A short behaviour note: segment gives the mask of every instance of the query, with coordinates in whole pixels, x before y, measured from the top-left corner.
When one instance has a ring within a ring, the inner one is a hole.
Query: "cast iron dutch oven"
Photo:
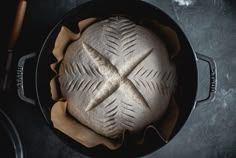
[[[21,139],[17,130],[14,124],[6,113],[0,109],[0,150],[1,148],[0,153],[1,157],[8,158],[22,158],[24,157],[24,153],[23,146]]]
[[[83,154],[94,157],[135,157],[144,156],[159,149],[160,147],[164,147],[165,143],[155,134],[151,132],[148,133],[144,144],[140,146],[128,143],[128,140],[119,150],[111,151],[102,145],[88,149],[59,131],[54,129],[50,118],[50,110],[54,102],[51,98],[49,83],[54,74],[52,72],[49,65],[55,61],[52,52],[54,46],[55,40],[62,26],[66,26],[74,32],[78,32],[77,22],[90,17],[108,17],[114,15],[128,15],[135,20],[146,17],[158,20],[160,23],[170,27],[177,33],[180,42],[181,50],[178,56],[175,57],[174,61],[176,65],[178,78],[177,89],[175,95],[177,104],[179,107],[180,115],[172,135],[171,139],[176,136],[176,135],[183,126],[190,115],[197,105],[201,103],[213,100],[216,89],[216,65],[213,59],[195,52],[184,33],[176,23],[166,14],[158,8],[145,2],[139,1],[91,1],[86,3],[85,3],[72,10],[61,19],[51,31],[46,39],[38,56],[36,71],[35,82],[37,98],[37,101],[26,97],[24,94],[23,76],[24,64],[26,60],[35,56],[35,54],[28,54],[20,59],[18,65],[18,93],[20,98],[29,103],[39,105],[42,113],[45,119],[49,125],[62,140]],[[199,81],[198,80],[198,68],[199,60],[206,62],[209,66],[209,73],[207,77],[210,82],[209,94],[207,98],[202,100],[196,100],[197,89]]]

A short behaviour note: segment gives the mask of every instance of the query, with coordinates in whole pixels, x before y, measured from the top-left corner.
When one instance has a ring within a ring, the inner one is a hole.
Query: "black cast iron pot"
[[[6,158],[22,158],[24,157],[24,153],[23,146],[21,139],[17,130],[14,124],[6,113],[0,109],[0,150],[1,148],[0,153],[1,157]]]
[[[171,139],[178,136],[177,134],[183,126],[190,115],[197,105],[213,100],[216,90],[216,65],[213,59],[203,55],[199,54],[194,51],[184,33],[176,23],[166,14],[158,8],[142,1],[91,1],[79,6],[71,11],[61,19],[51,31],[46,39],[38,56],[37,64],[35,72],[36,73],[35,80],[36,91],[37,97],[37,101],[26,97],[24,94],[24,86],[28,86],[23,81],[24,64],[26,60],[35,56],[37,54],[29,54],[21,58],[18,63],[18,73],[17,78],[18,93],[20,98],[25,101],[32,104],[37,104],[40,108],[43,115],[48,124],[62,140],[83,154],[94,157],[137,157],[146,155],[157,150],[161,147],[165,147],[165,143],[159,138],[159,136],[151,132],[148,133],[144,144],[140,146],[131,144],[127,141],[119,150],[111,151],[102,145],[92,148],[87,148],[67,136],[58,130],[54,129],[50,117],[50,110],[54,102],[51,98],[49,83],[54,74],[52,72],[49,65],[55,61],[52,52],[54,46],[55,40],[60,30],[63,25],[75,32],[78,32],[77,22],[90,17],[99,17],[104,18],[113,15],[128,15],[135,20],[142,18],[156,19],[161,23],[173,29],[177,34],[180,41],[181,51],[178,56],[175,57],[174,61],[176,65],[178,78],[177,89],[175,95],[176,100],[180,113],[174,130],[172,134]],[[199,86],[198,73],[199,60],[206,62],[209,66],[209,74],[205,76],[210,82],[209,94],[206,99],[200,100],[196,99],[197,90]]]

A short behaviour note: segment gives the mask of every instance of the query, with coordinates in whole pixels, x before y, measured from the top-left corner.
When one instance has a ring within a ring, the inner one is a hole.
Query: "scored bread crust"
[[[114,17],[96,23],[88,27],[79,38],[69,45],[61,61],[60,68],[58,73],[51,83],[58,79],[60,84],[60,89],[62,93],[62,97],[67,101],[67,108],[69,113],[78,121],[93,131],[110,139],[119,138],[123,136],[124,131],[137,132],[161,118],[167,109],[175,87],[176,81],[176,72],[174,64],[172,63],[165,46],[158,36],[141,26],[137,25],[128,19],[121,17]],[[59,98],[56,94],[53,98]]]

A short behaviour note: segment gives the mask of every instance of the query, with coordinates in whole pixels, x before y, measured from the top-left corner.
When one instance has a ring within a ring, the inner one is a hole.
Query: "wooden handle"
[[[25,13],[27,4],[27,1],[25,0],[20,0],[18,5],[15,18],[10,37],[8,47],[9,50],[12,50],[15,46],[15,44],[19,36],[20,32],[22,26]]]

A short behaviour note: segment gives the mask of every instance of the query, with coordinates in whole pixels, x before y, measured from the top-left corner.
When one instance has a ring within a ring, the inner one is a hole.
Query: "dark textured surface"
[[[236,95],[236,76],[235,72],[236,66],[236,2],[232,0],[187,0],[193,2],[190,6],[181,5],[173,0],[149,0],[150,3],[160,8],[173,18],[180,26],[186,34],[192,44],[195,51],[213,58],[216,62],[218,75],[218,88],[216,94],[216,98],[213,102],[198,106],[191,115],[182,130],[166,145],[157,151],[145,157],[149,157],[171,158],[178,157],[215,158],[219,157],[232,158],[236,157]],[[25,148],[26,156],[30,158],[42,158],[46,157],[55,158],[65,158],[86,157],[75,151],[60,140],[54,134],[49,128],[43,118],[38,107],[24,103],[17,98],[13,90],[8,96],[5,102],[0,106],[9,114],[19,131]],[[53,0],[49,1],[43,0],[40,1],[32,0],[28,4],[28,8],[22,34],[17,46],[17,56],[21,56],[31,51],[38,51],[50,30],[63,15],[72,8],[86,1],[78,1]],[[200,85],[199,90],[203,91],[207,91],[207,85],[206,76],[208,76],[208,72],[205,66],[201,65],[202,69],[199,73]],[[13,14],[15,8],[9,5],[7,12]],[[203,98],[207,95],[201,92],[198,98]],[[2,29],[7,39],[7,33],[9,29],[5,33]],[[6,23],[10,24],[10,17]],[[6,98],[2,94],[1,99]]]

